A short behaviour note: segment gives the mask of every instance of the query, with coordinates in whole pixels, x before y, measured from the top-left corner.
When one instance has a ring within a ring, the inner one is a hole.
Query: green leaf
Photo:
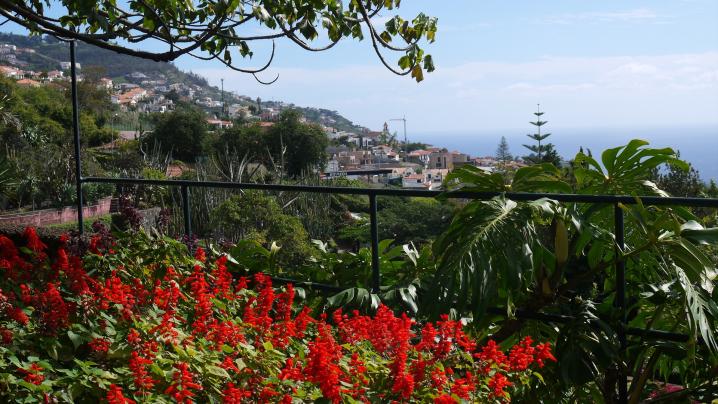
[[[84,343],[84,338],[70,330],[66,332],[71,341],[75,349],[76,349],[81,345]]]
[[[718,228],[713,228],[705,229],[696,222],[687,222],[682,225],[680,235],[694,243],[701,244],[714,244],[718,243]]]

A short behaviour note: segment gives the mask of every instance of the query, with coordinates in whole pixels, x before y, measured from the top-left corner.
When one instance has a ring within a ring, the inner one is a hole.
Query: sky
[[[718,134],[718,0],[446,0],[403,0],[400,9],[380,14],[374,21],[379,23],[396,14],[409,19],[421,11],[439,18],[437,41],[425,48],[433,56],[437,69],[418,84],[408,77],[396,77],[381,65],[368,41],[347,40],[324,53],[309,53],[286,41],[278,41],[275,62],[261,77],[266,80],[279,75],[278,81],[270,86],[261,85],[250,76],[229,70],[220,64],[184,57],[175,62],[179,68],[201,74],[217,86],[223,78],[225,88],[243,95],[335,110],[357,123],[376,130],[387,120],[405,116],[410,133],[444,133],[517,129],[525,132],[539,102],[554,130],[600,128],[706,128]],[[257,44],[254,58],[241,66],[256,67],[264,64],[271,48],[270,43]],[[389,122],[393,130],[400,130],[399,122]],[[386,54],[395,61],[400,55]]]
[[[449,0],[404,0],[398,14],[409,18],[422,11],[439,19],[439,30],[436,42],[425,47],[433,56],[438,69],[419,84],[406,77],[397,77],[381,66],[368,41],[348,41],[325,53],[308,53],[289,43],[279,43],[274,64],[262,78],[268,79],[278,74],[280,79],[272,86],[263,86],[250,77],[201,61],[185,58],[178,61],[178,67],[200,73],[217,86],[223,77],[225,88],[243,94],[336,110],[361,125],[377,129],[388,119],[404,116],[413,132],[456,132],[516,128],[526,129],[537,103],[541,104],[554,128],[586,128],[705,127],[718,129],[718,0],[655,0],[651,1],[615,0]],[[259,47],[249,66],[260,66],[269,52],[269,46]],[[395,14],[387,11],[378,17],[379,22]]]

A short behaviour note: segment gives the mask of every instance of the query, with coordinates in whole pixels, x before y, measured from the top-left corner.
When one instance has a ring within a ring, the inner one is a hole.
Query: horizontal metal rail
[[[163,180],[120,178],[85,177],[80,180],[84,183],[104,183],[122,185],[143,185],[189,187],[202,188],[249,189],[271,191],[302,192],[352,195],[410,197],[422,197],[433,198],[439,196],[465,199],[486,200],[502,195],[509,199],[516,201],[533,201],[545,198],[563,202],[586,203],[625,204],[630,205],[640,202],[644,205],[651,206],[682,206],[718,208],[718,198],[670,197],[615,195],[601,195],[579,194],[500,192],[439,191],[381,188],[358,188],[325,186],[273,184],[241,183],[215,181]]]

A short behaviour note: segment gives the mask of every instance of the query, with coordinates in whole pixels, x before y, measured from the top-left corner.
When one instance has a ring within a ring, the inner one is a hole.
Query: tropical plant
[[[556,389],[572,392],[574,401],[588,399],[583,394],[600,394],[610,403],[616,395],[616,375],[621,371],[632,372],[631,398],[634,403],[655,389],[655,380],[678,382],[683,388],[682,395],[700,399],[717,395],[715,383],[717,362],[716,323],[718,316],[718,294],[716,290],[716,260],[712,249],[718,241],[718,229],[704,229],[688,209],[672,206],[645,206],[638,197],[632,204],[569,203],[548,199],[519,202],[500,196],[489,201],[470,201],[455,217],[449,229],[433,244],[438,266],[429,299],[439,302],[434,308],[453,307],[459,317],[468,316],[480,330],[497,323],[497,328],[489,331],[496,340],[513,340],[528,330],[545,338],[556,338],[562,385]],[[599,162],[582,152],[576,156],[570,178],[563,178],[562,173],[549,163],[518,169],[511,184],[505,185],[500,174],[489,174],[471,167],[462,167],[448,176],[445,184],[452,190],[495,192],[555,192],[594,195],[667,195],[647,180],[658,165],[667,164],[687,168],[671,149],[649,148],[647,142],[634,140],[626,145],[606,150]],[[688,334],[690,340],[686,344],[664,343],[640,335],[629,338],[627,348],[620,352],[617,342],[620,320],[615,309],[618,278],[613,268],[620,263],[626,267],[626,293],[629,299],[628,326],[638,329],[655,328]],[[514,316],[517,311],[559,314],[574,317],[569,324],[555,328]],[[625,217],[625,248],[617,248],[614,224],[614,208]],[[495,305],[508,317],[504,321],[486,312],[496,313]],[[700,364],[697,371],[686,363]]]

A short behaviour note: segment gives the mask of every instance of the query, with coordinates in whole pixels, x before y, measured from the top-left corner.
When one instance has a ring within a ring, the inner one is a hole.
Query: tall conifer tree
[[[540,111],[540,104],[537,104],[537,112],[533,112],[536,117],[536,121],[530,123],[536,127],[537,132],[533,134],[527,134],[528,137],[534,140],[538,144],[532,145],[527,145],[522,145],[533,153],[529,155],[522,158],[529,163],[536,164],[548,162],[558,165],[560,161],[560,158],[556,152],[552,143],[543,143],[541,142],[551,136],[551,133],[542,133],[542,127],[549,122],[547,121],[543,121],[542,117],[545,113]]]

